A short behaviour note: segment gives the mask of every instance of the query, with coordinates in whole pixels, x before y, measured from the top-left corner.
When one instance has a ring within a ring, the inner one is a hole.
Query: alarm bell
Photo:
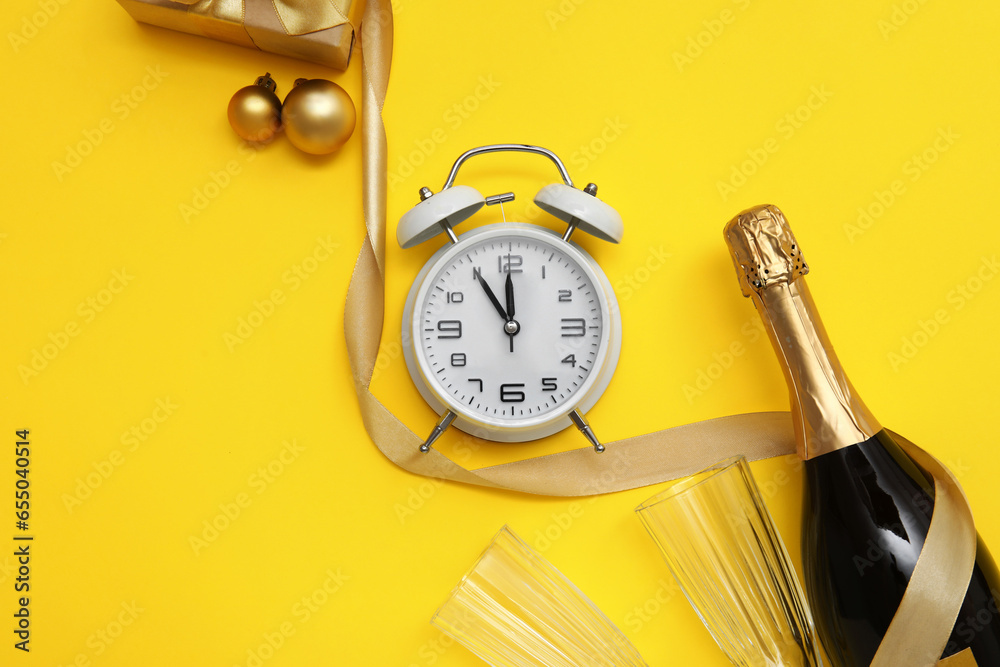
[[[583,190],[561,183],[555,183],[544,187],[534,198],[534,202],[545,211],[570,224],[563,240],[567,240],[573,229],[579,229],[603,240],[615,243],[620,242],[623,234],[623,222],[619,213],[612,207],[596,197],[597,186],[591,183]]]
[[[419,244],[443,232],[449,233],[449,237],[454,235],[452,228],[470,217],[486,204],[486,198],[475,188],[465,185],[457,185],[432,195],[427,188],[421,190],[422,201],[401,217],[397,229],[397,240],[400,246],[405,249]]]
[[[459,242],[453,228],[474,214],[485,205],[493,203],[496,197],[486,198],[477,190],[467,185],[454,185],[458,170],[466,160],[476,155],[495,152],[527,152],[546,156],[557,166],[564,182],[547,185],[535,196],[534,201],[541,209],[567,223],[568,227],[562,237],[566,242],[577,228],[607,242],[619,243],[623,234],[623,220],[616,210],[596,197],[597,186],[591,182],[583,190],[574,187],[565,166],[555,154],[541,147],[523,144],[494,144],[471,149],[457,159],[441,191],[435,194],[425,187],[420,190],[421,202],[401,217],[397,229],[397,241],[402,248],[410,248],[445,232],[453,243]],[[502,201],[508,201],[509,192]]]

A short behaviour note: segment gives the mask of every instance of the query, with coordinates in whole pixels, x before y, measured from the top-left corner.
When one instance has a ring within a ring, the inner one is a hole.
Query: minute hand
[[[514,293],[511,273],[508,273],[505,284],[506,308],[506,317],[508,321],[512,321],[515,315]]]
[[[506,321],[509,319],[505,310],[481,274],[476,270],[475,275],[486,294],[500,316]]]

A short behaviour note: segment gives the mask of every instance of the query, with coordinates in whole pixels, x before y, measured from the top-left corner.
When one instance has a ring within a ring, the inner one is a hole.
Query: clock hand
[[[506,317],[507,321],[512,321],[515,315],[514,294],[511,273],[508,273],[505,284],[506,300]]]
[[[512,276],[509,271],[505,283],[506,311],[506,316],[507,322],[505,325],[505,332],[509,335],[510,353],[514,353],[514,334],[517,333],[516,323],[513,318],[515,313],[514,306],[514,298]]]
[[[486,294],[496,310],[505,321],[509,319],[505,310],[479,271],[474,271],[475,275]]]
[[[513,312],[509,315],[497,298],[488,284],[479,272],[475,270],[474,274],[497,312],[505,320],[504,331],[509,336],[510,348],[510,352],[513,353],[513,340],[514,336],[519,330],[519,324],[513,318]],[[509,273],[506,285],[507,295],[507,303],[513,311],[513,289]]]

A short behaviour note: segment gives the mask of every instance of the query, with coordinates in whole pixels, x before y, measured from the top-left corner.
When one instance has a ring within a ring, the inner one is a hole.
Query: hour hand
[[[505,310],[479,271],[475,271],[474,273],[480,284],[496,310],[498,313],[505,321],[509,319]]]

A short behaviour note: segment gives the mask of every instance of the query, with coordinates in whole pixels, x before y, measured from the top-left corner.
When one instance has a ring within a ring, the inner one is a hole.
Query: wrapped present
[[[355,37],[352,19],[363,3],[356,0],[117,0],[135,20],[142,22],[220,40],[277,54],[289,56],[344,70],[348,65]]]

